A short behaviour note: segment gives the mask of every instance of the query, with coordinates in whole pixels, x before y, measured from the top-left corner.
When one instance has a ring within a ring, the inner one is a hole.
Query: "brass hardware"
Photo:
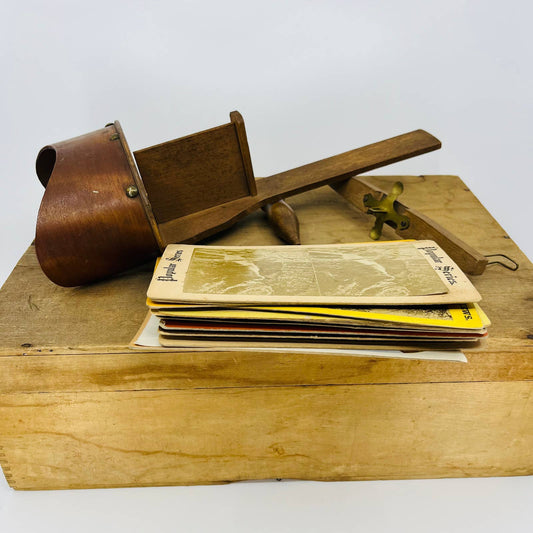
[[[393,186],[391,193],[389,195],[385,195],[379,200],[373,197],[372,194],[366,194],[363,199],[364,206],[368,208],[367,213],[374,215],[376,219],[374,226],[370,232],[370,236],[373,240],[377,240],[381,237],[383,224],[387,223],[396,229],[403,230],[407,229],[410,223],[409,218],[404,215],[400,215],[396,210],[394,204],[398,197],[403,191],[403,184],[397,181]]]
[[[118,140],[120,137],[121,136],[117,133],[112,134],[109,140],[112,141]]]
[[[126,188],[126,195],[130,198],[134,198],[139,195],[139,191],[137,187],[133,185],[131,185]]]

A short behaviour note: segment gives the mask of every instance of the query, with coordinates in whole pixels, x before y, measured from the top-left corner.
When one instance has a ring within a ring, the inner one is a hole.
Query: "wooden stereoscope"
[[[61,286],[76,286],[103,279],[148,261],[162,251],[167,244],[196,242],[230,226],[252,211],[292,195],[324,185],[339,182],[358,174],[440,148],[441,142],[424,130],[417,130],[268,177],[255,179],[243,119],[239,112],[230,113],[230,123],[131,153],[118,121],[91,133],[46,146],[39,152],[36,163],[37,174],[45,189],[38,216],[35,241],[36,253],[42,268],[51,281]]]

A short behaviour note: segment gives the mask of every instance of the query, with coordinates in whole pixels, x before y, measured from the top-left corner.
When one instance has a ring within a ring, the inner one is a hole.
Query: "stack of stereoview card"
[[[467,277],[434,241],[392,241],[354,244],[242,247],[168,245],[156,267],[146,296],[152,320],[158,319],[160,347],[173,349],[276,348],[357,348],[361,347],[406,348],[425,345],[441,349],[469,346],[487,335],[488,319],[477,304],[481,297]]]

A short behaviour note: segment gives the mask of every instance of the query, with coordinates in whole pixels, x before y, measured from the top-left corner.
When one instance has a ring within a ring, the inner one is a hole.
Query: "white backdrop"
[[[97,129],[116,119],[121,121],[132,151],[227,122],[230,110],[238,109],[245,118],[255,174],[260,177],[421,127],[443,140],[442,150],[382,169],[382,173],[459,174],[526,254],[533,259],[533,240],[528,229],[533,191],[531,172],[533,65],[530,23],[533,18],[533,3],[526,1],[340,1],[184,1],[25,1],[3,0],[0,21],[1,172],[0,279],[2,283],[32,239],[42,190],[34,171],[35,156],[42,146]],[[134,489],[23,494],[11,491],[0,477],[0,530],[5,531],[154,531],[204,531],[210,528],[225,531],[388,531],[526,531],[532,517],[533,478],[345,483],[263,482],[217,487]]]

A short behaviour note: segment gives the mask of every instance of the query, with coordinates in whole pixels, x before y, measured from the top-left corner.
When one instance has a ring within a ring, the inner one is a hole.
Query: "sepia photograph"
[[[481,299],[473,285],[438,245],[432,241],[385,241],[378,243],[250,247],[234,246],[169,245],[155,271],[147,294],[151,300],[164,302],[245,303],[259,303],[273,305],[295,304],[364,305],[405,305],[457,303],[472,303]],[[179,259],[174,260],[176,253],[181,251]]]

